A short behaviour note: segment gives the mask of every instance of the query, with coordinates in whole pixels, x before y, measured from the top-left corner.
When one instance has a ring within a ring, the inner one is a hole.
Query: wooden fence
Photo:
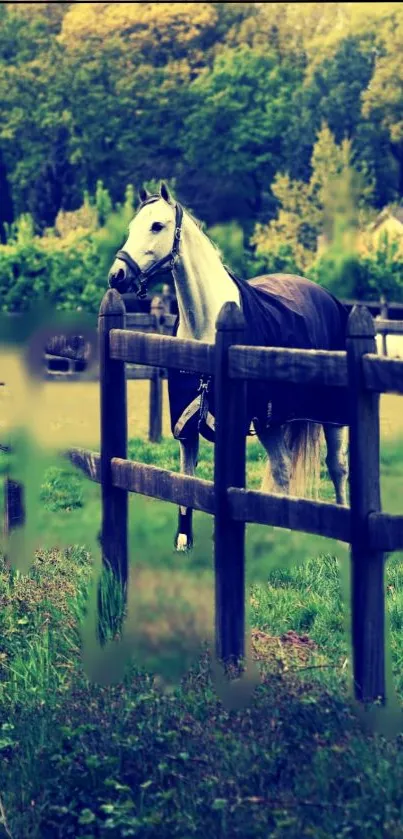
[[[347,352],[334,352],[245,346],[243,317],[236,304],[225,304],[218,319],[215,345],[127,330],[124,304],[118,293],[109,289],[102,302],[99,318],[99,345],[101,421],[101,453],[78,449],[68,452],[69,459],[102,487],[102,548],[104,562],[111,566],[125,589],[128,569],[128,491],[203,511],[215,517],[214,538],[216,653],[224,661],[242,658],[245,651],[245,527],[249,521],[321,535],[351,544],[353,671],[356,697],[361,701],[386,700],[384,563],[386,552],[403,549],[403,517],[381,512],[379,448],[379,393],[403,393],[403,361],[377,356],[374,321],[365,307],[354,307],[348,319]],[[350,507],[342,507],[329,503],[248,490],[245,484],[246,462],[246,383],[251,380],[274,381],[340,388],[340,398],[349,399],[350,411],[349,443]],[[126,363],[189,370],[214,376],[216,416],[214,482],[127,460]]]
[[[167,376],[167,370],[163,368],[150,367],[143,364],[127,364],[126,376],[127,380],[149,380],[149,403],[148,438],[150,442],[160,442],[162,436],[163,406],[163,381]],[[47,379],[54,380],[58,379],[81,380],[86,367],[84,347],[84,341],[81,347],[73,347],[64,340],[59,337],[49,342],[45,351],[45,359],[48,365]],[[126,313],[126,328],[142,332],[172,335],[176,318],[176,315],[154,310],[154,312],[146,313]],[[382,335],[382,355],[387,356],[387,334],[403,335],[403,320],[393,320],[387,319],[387,307],[385,302],[382,311],[382,315],[375,318],[374,322],[376,332]],[[93,369],[92,373],[85,374],[85,379],[91,381],[99,381],[99,369]],[[68,370],[61,367],[63,363],[68,366]]]
[[[244,321],[235,304],[225,304],[218,319],[215,345],[152,334],[143,334],[126,330],[124,304],[116,292],[108,291],[100,309],[99,330],[101,378],[101,454],[74,449],[69,456],[93,480],[101,483],[103,511],[102,538],[104,561],[110,563],[124,585],[127,578],[127,492],[135,492],[215,515],[214,550],[216,593],[216,652],[223,661],[244,656],[245,610],[244,538],[246,522],[267,524],[320,535],[350,543],[352,568],[352,627],[353,667],[356,697],[364,702],[385,696],[385,640],[384,565],[386,552],[403,549],[403,517],[381,513],[379,451],[379,393],[403,393],[403,361],[379,357],[376,353],[374,322],[365,307],[355,308],[349,316],[347,352],[334,352],[252,347],[244,345]],[[340,397],[349,400],[351,411],[349,457],[350,479],[350,507],[247,490],[245,484],[246,446],[245,387],[248,380],[275,381],[340,388]],[[127,460],[125,363],[190,370],[215,376],[216,432],[214,482]]]

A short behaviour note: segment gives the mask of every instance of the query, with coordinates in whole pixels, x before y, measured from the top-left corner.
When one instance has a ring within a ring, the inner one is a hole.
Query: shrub
[[[223,262],[240,277],[244,277],[248,274],[249,266],[244,243],[244,233],[240,225],[234,221],[213,225],[207,232],[207,234],[220,250]]]
[[[250,277],[262,274],[285,273],[303,275],[304,271],[298,263],[292,246],[288,244],[282,244],[270,252],[262,253],[256,253],[249,257],[248,262],[248,276]]]

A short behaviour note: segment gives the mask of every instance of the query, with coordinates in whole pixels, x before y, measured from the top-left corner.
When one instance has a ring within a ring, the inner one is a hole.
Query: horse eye
[[[162,223],[158,222],[154,222],[151,227],[151,231],[154,232],[160,232],[163,228],[164,225]]]

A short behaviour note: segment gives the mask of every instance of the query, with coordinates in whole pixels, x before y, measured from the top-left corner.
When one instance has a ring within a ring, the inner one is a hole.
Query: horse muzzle
[[[142,282],[143,276],[140,268],[134,260],[125,252],[118,252],[109,274],[108,279],[109,288],[115,288],[121,294],[133,291],[139,294],[142,290]]]
[[[108,277],[108,284],[110,288],[115,288],[120,294],[124,293],[128,290],[130,283],[127,270],[125,266],[121,266],[115,267],[115,264],[111,270]]]

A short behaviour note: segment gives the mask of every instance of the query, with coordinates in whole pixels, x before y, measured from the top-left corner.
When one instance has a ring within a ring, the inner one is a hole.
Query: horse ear
[[[163,199],[169,203],[171,203],[171,197],[168,188],[164,182],[161,182],[160,187],[160,194]]]
[[[139,189],[138,195],[141,203],[143,203],[150,197],[150,193],[143,187]]]

